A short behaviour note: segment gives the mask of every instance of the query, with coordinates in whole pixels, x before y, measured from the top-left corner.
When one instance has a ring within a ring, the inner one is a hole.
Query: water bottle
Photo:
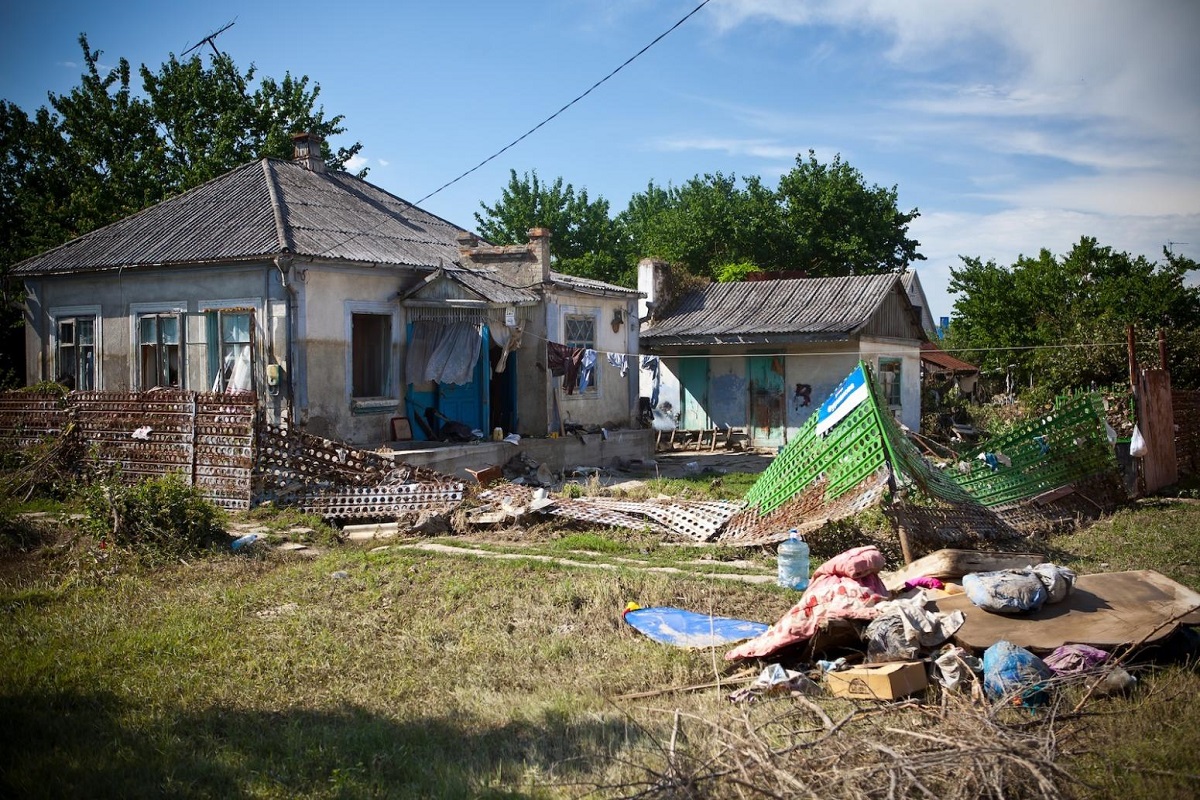
[[[789,538],[779,545],[777,552],[777,583],[783,587],[801,591],[807,588],[809,580],[809,545],[799,537],[798,530],[793,528],[789,532]]]

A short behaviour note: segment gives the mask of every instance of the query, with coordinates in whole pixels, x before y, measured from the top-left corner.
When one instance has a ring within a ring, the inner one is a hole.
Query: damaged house
[[[900,274],[815,278],[782,278],[682,286],[665,263],[647,259],[639,264],[638,285],[643,294],[641,344],[643,354],[642,395],[649,398],[657,417],[670,416],[685,431],[719,428],[744,429],[752,446],[777,448],[792,440],[820,403],[860,361],[870,364],[878,376],[889,412],[910,430],[919,429],[921,343],[927,339]]]
[[[9,273],[25,283],[27,383],[57,380],[75,389],[132,392],[169,388],[206,392],[254,391],[265,422],[297,426],[317,436],[370,447],[394,439],[397,419],[409,419],[414,438],[437,438],[428,421],[457,421],[468,429],[513,431],[544,436],[565,418],[580,424],[628,423],[636,393],[635,377],[601,365],[583,390],[566,394],[546,367],[548,342],[637,354],[634,290],[551,272],[548,234],[537,229],[526,246],[491,248],[460,228],[348,173],[325,170],[318,136],[296,134],[294,160],[262,159],[14,266]]]

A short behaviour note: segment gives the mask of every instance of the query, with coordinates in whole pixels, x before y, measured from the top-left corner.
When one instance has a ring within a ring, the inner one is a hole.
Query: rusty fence
[[[230,510],[249,510],[255,458],[254,446],[256,403],[254,394],[218,394],[168,390],[139,393],[115,392],[74,392],[63,397],[49,393],[9,392],[0,394],[0,448],[10,451],[27,449],[47,440],[75,437],[88,467],[101,470],[115,468],[129,482],[176,472],[216,504]]]

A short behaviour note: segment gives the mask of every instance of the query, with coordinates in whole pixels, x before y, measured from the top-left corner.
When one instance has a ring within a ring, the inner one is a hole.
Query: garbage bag
[[[864,633],[867,645],[866,662],[871,663],[914,660],[918,656],[919,646],[917,642],[910,641],[907,636],[904,622],[901,616],[893,614],[876,618],[867,627]]]
[[[1046,603],[1058,603],[1065,599],[1071,592],[1077,577],[1076,573],[1070,569],[1049,563],[1044,563],[1033,566],[1032,570],[1042,582],[1047,591]]]
[[[1041,579],[1031,570],[1000,570],[1002,571],[971,573],[963,576],[962,585],[970,601],[976,606],[995,613],[1015,614],[1039,609],[1047,601],[1047,591]]]
[[[1029,651],[1005,640],[1001,640],[984,651],[983,660],[984,687],[988,697],[995,701],[1004,698],[1011,698],[1013,703],[1028,706],[1042,705],[1048,701],[1047,682],[1052,678],[1052,672],[1044,661]]]

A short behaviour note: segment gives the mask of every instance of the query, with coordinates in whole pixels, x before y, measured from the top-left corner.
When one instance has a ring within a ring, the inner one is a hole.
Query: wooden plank
[[[1137,398],[1138,425],[1149,450],[1142,460],[1145,493],[1152,494],[1179,481],[1177,456],[1176,458],[1174,420],[1169,373],[1160,369],[1146,369],[1140,371]]]
[[[968,573],[1020,568],[1044,562],[1046,558],[1043,554],[1031,553],[1013,553],[944,548],[921,558],[894,572],[881,573],[880,577],[889,591],[899,591],[907,580],[923,576],[929,576],[947,579],[957,579]]]

